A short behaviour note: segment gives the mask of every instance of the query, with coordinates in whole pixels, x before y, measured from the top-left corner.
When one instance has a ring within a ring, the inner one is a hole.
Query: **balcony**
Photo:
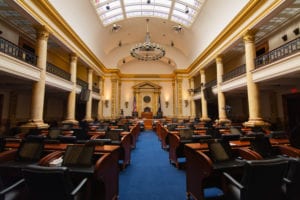
[[[0,52],[2,52],[17,59],[25,62],[34,66],[36,66],[37,58],[37,56],[33,53],[16,45],[9,41],[1,37],[0,38]]]
[[[47,62],[46,71],[57,76],[69,81],[70,81],[70,77],[71,77],[70,73],[67,72],[56,66],[52,64]]]

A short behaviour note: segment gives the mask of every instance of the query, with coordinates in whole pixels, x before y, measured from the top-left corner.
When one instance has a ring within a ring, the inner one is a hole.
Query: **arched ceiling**
[[[187,69],[199,55],[236,16],[247,4],[249,0],[231,0],[227,1],[211,0],[207,1],[201,0],[169,0],[165,1],[151,0],[152,7],[155,11],[157,6],[162,5],[162,2],[169,2],[170,5],[168,18],[159,17],[153,12],[140,16],[126,17],[126,5],[140,5],[141,9],[148,6],[147,0],[119,0],[124,19],[102,24],[101,13],[103,14],[105,9],[109,4],[111,11],[119,6],[112,3],[117,0],[100,1],[95,4],[96,0],[84,1],[76,1],[76,3],[72,0],[49,0],[49,4],[55,9],[107,68],[121,68],[123,64],[127,64],[137,62],[141,65],[145,65],[138,60],[130,58],[130,49],[138,43],[144,42],[146,31],[146,19],[149,18],[149,30],[152,42],[158,43],[165,48],[166,52],[165,57],[157,62],[157,64],[170,65],[175,69]],[[190,20],[190,24],[183,25],[172,18],[172,13],[176,13],[177,11],[187,15]],[[195,13],[191,15],[184,13],[183,7],[188,5],[189,9],[196,7],[195,2],[199,5],[199,13]],[[115,31],[115,26],[120,27]],[[138,11],[142,14],[144,11]],[[181,7],[176,6],[178,3]]]

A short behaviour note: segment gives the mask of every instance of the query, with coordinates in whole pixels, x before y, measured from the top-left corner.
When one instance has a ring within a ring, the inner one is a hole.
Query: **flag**
[[[133,104],[133,112],[137,112],[136,103],[136,97],[134,95]]]

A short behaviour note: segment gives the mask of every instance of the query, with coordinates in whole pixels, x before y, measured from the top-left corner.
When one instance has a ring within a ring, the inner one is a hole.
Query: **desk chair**
[[[0,137],[0,152],[3,152],[5,148],[5,142],[6,144],[5,139],[4,137]]]
[[[78,196],[83,189],[88,178],[84,178],[76,185],[72,180],[67,167],[48,167],[33,165],[22,169],[22,173],[24,178],[26,187],[28,190],[28,199],[33,200],[41,200],[39,199],[48,200],[69,200],[78,199]]]
[[[264,200],[268,199],[277,200],[284,200],[284,194],[282,190],[283,178],[286,171],[289,162],[285,159],[279,158],[275,158],[273,159],[260,160],[250,161],[246,161],[244,168],[243,176],[239,182],[229,174],[225,172],[223,173],[226,178],[228,182],[228,199],[233,200]]]
[[[107,139],[111,139],[113,145],[114,144],[121,144],[121,132],[124,130],[122,129],[113,129],[109,130],[107,133],[106,131],[105,138]]]
[[[298,158],[290,158],[289,160],[289,164],[288,171],[286,177],[284,177],[284,183],[285,181],[284,187],[287,200],[298,200],[300,196],[300,159]]]

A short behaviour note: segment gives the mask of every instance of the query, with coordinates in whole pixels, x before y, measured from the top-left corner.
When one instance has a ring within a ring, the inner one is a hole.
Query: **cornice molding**
[[[49,20],[57,27],[60,27],[58,32],[53,25],[49,24],[45,18],[39,15],[37,11],[30,6],[28,2],[21,0],[16,0],[16,2],[32,16],[41,24],[47,27],[50,33],[61,40],[72,52],[76,50],[71,48],[72,44],[64,38],[68,38],[81,52],[75,52],[83,61],[87,57],[89,60],[84,61],[89,65],[93,65],[91,67],[99,68],[102,72],[107,72],[108,69],[102,63],[93,53],[80,38],[61,16],[48,1],[29,1],[42,11],[43,14],[46,15]],[[63,34],[59,33],[60,30]]]
[[[216,38],[210,44],[195,60],[187,69],[187,73],[192,73],[197,67],[201,66],[201,68],[205,68],[207,66],[203,66],[203,62],[209,57],[212,56],[212,59],[217,56],[212,55],[217,48],[222,45],[224,46],[224,40],[230,36],[235,35],[231,40],[230,43],[232,43],[237,40],[241,38],[250,28],[248,27],[254,26],[255,22],[256,23],[269,12],[275,8],[283,2],[279,1],[275,1],[262,12],[259,16],[254,18],[251,22],[246,25],[246,29],[244,29],[237,33],[235,33],[238,28],[240,28],[246,20],[261,8],[268,1],[264,0],[252,0],[238,13],[237,17],[234,18]],[[223,52],[217,52],[214,54],[218,55],[219,54]]]

